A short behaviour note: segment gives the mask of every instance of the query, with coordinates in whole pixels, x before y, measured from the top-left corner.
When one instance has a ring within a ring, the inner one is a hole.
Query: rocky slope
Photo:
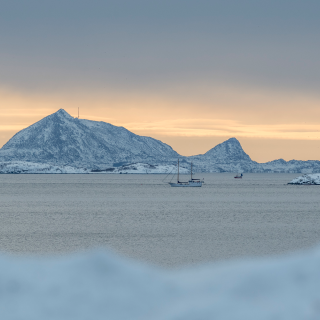
[[[260,169],[259,164],[251,159],[244,151],[241,146],[238,140],[234,138],[231,138],[209,150],[209,151],[202,155],[199,155],[188,157],[188,160],[193,162],[196,171],[211,172],[251,172]]]
[[[114,163],[147,162],[160,162],[167,161],[172,158],[176,159],[179,155],[168,145],[158,140],[149,137],[139,136],[122,127],[114,126],[108,123],[79,119],[71,117],[68,113],[61,109],[57,112],[48,116],[27,128],[19,132],[4,145],[0,151],[0,161],[27,161],[44,163],[48,163],[54,165],[71,165],[77,167],[86,167],[90,168],[111,167]]]

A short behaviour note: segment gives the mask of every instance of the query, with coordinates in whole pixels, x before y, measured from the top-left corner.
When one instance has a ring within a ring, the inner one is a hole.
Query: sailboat
[[[192,176],[192,162],[191,165],[191,178],[189,181],[185,182],[183,182],[179,181],[179,158],[178,160],[178,167],[177,182],[170,182],[168,183],[172,186],[170,187],[202,187],[202,183],[203,185],[204,181],[199,179],[194,179]]]

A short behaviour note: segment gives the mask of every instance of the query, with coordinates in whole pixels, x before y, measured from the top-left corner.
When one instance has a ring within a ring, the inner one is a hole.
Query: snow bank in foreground
[[[0,174],[13,173],[15,174],[20,173],[47,173],[51,174],[62,173],[88,173],[88,170],[81,168],[77,168],[69,166],[56,166],[48,164],[40,163],[35,163],[23,161],[14,161],[12,162],[0,162]]]
[[[240,320],[262,320],[267,319],[308,320],[320,319],[320,248],[304,253],[272,259],[249,260],[242,262],[230,262],[208,265],[176,271],[165,271],[123,259],[106,252],[96,252],[56,259],[31,259],[0,256],[0,309],[1,319],[42,320],[50,319],[63,320],[85,320],[89,319],[136,320],[174,320],[178,319],[189,320],[235,319]]]
[[[320,175],[319,173],[317,174],[306,174],[302,176],[300,176],[294,179],[290,182],[288,184],[308,185],[320,185]]]

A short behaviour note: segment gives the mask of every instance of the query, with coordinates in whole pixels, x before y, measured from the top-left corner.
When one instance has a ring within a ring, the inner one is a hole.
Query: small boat
[[[191,165],[191,178],[189,181],[185,182],[183,182],[179,181],[179,158],[178,160],[178,168],[177,181],[176,183],[170,182],[169,183],[171,187],[202,187],[202,183],[203,185],[204,181],[199,179],[194,179],[192,176],[192,162]]]
[[[243,175],[242,172],[241,175],[237,174],[237,175],[233,177],[237,179],[242,179]]]

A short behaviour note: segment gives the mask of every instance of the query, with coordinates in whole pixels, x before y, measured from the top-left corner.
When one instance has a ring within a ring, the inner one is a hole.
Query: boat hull
[[[202,187],[202,182],[187,182],[185,183],[169,183],[171,187]]]

